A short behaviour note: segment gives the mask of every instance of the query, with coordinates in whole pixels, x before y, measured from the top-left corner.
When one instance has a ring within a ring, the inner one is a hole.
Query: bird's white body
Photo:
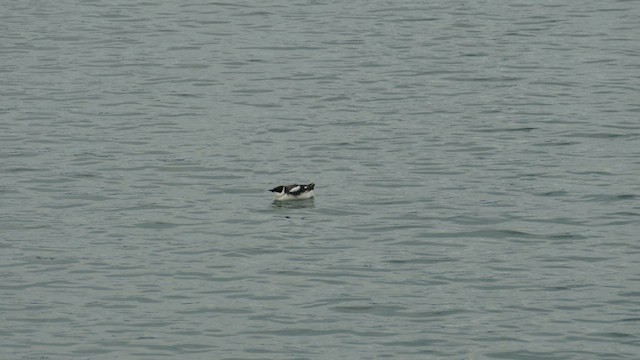
[[[312,190],[297,196],[285,193],[276,193],[275,196],[274,200],[280,201],[291,200],[299,200],[306,199],[314,197],[314,191]]]

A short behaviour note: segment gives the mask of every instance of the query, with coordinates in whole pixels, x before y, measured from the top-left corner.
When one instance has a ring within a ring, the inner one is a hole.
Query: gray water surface
[[[638,359],[640,348],[640,3],[632,1],[442,2],[333,1],[158,2],[98,1],[0,2],[0,97],[0,359]],[[316,182],[316,199],[291,203],[273,203],[268,188],[292,182]]]

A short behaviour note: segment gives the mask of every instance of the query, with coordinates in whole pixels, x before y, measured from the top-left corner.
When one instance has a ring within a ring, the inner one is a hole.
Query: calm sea
[[[0,1],[0,358],[24,360],[113,359],[639,359],[640,349],[640,5],[637,1],[256,1],[204,2],[65,0],[61,1]],[[317,184],[315,200],[275,204],[267,188],[293,182]]]

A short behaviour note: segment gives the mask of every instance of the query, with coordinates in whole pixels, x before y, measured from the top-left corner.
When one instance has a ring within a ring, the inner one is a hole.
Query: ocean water
[[[174,2],[68,0],[52,2],[1,2],[0,73],[0,359],[14,359],[639,359],[640,345],[640,5],[634,1],[449,1],[306,1]],[[316,199],[274,204],[269,188],[294,182],[316,182]]]

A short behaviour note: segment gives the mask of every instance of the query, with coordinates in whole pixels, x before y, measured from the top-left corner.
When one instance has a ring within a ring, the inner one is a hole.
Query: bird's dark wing
[[[305,188],[304,185],[292,184],[294,185],[291,185],[287,186],[287,192],[292,195],[298,195],[303,192],[304,192]]]

